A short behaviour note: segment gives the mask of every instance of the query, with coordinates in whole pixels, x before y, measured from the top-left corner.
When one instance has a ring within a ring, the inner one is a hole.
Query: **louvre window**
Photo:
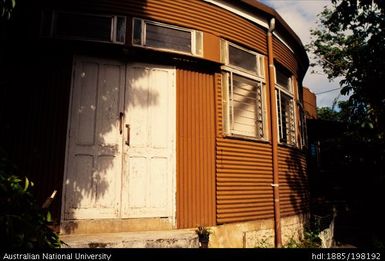
[[[276,98],[277,104],[278,122],[278,126],[279,142],[284,144],[295,145],[296,143],[296,132],[295,113],[294,98],[292,92],[293,89],[291,81],[291,76],[289,76],[289,73],[279,66],[276,66],[275,74],[276,76]]]
[[[88,41],[107,42],[125,44],[126,26],[126,18],[122,16],[115,16],[91,14],[71,13],[62,12],[44,11],[42,18],[42,36],[66,39],[84,40]]]
[[[183,28],[171,25],[135,18],[133,19],[133,45],[156,49],[189,54],[193,55],[202,56],[203,53],[202,32],[190,29]]]
[[[267,139],[266,133],[265,122],[266,117],[265,102],[266,85],[263,72],[262,68],[263,56],[236,46],[236,45],[227,43],[225,48],[222,48],[222,57],[226,57],[224,60],[226,65],[222,67],[223,71],[222,75],[223,81],[223,97],[224,119],[224,127],[226,135],[253,139]]]

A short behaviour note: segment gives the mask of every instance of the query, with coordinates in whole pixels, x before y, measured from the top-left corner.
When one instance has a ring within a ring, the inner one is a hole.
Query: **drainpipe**
[[[273,42],[272,35],[275,28],[275,17],[270,20],[269,28],[267,33],[268,51],[269,77],[270,104],[270,130],[272,146],[273,177],[273,181],[274,209],[275,246],[279,249],[282,245],[281,224],[280,211],[280,204],[279,181],[278,158],[278,137],[277,114],[276,99],[275,88],[274,71],[273,48]]]

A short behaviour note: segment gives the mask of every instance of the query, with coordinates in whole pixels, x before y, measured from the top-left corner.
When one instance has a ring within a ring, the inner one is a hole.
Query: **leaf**
[[[29,180],[26,176],[25,179],[25,185],[23,190],[25,191],[23,192],[26,192],[29,186]]]
[[[46,217],[46,221],[48,222],[52,222],[52,217],[50,211],[48,211]]]

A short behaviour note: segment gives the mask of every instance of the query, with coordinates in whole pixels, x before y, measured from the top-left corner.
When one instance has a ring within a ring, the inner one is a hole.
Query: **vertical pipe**
[[[272,151],[273,173],[273,181],[274,207],[274,212],[275,246],[278,248],[282,246],[281,224],[280,211],[280,204],[279,181],[278,158],[278,148],[277,117],[276,97],[275,92],[274,70],[273,49],[273,43],[272,34],[275,28],[275,20],[273,17],[270,21],[269,29],[267,34],[268,48],[269,79],[270,103],[270,129],[272,145]]]

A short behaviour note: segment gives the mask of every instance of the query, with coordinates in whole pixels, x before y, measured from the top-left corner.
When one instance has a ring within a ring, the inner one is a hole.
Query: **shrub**
[[[29,181],[27,177],[21,178],[13,175],[13,169],[8,161],[0,152],[0,235],[5,239],[2,244],[2,248],[49,248],[60,247],[60,241],[58,235],[47,226],[50,221],[50,212],[41,208],[37,203],[34,196],[31,191],[33,183]]]

